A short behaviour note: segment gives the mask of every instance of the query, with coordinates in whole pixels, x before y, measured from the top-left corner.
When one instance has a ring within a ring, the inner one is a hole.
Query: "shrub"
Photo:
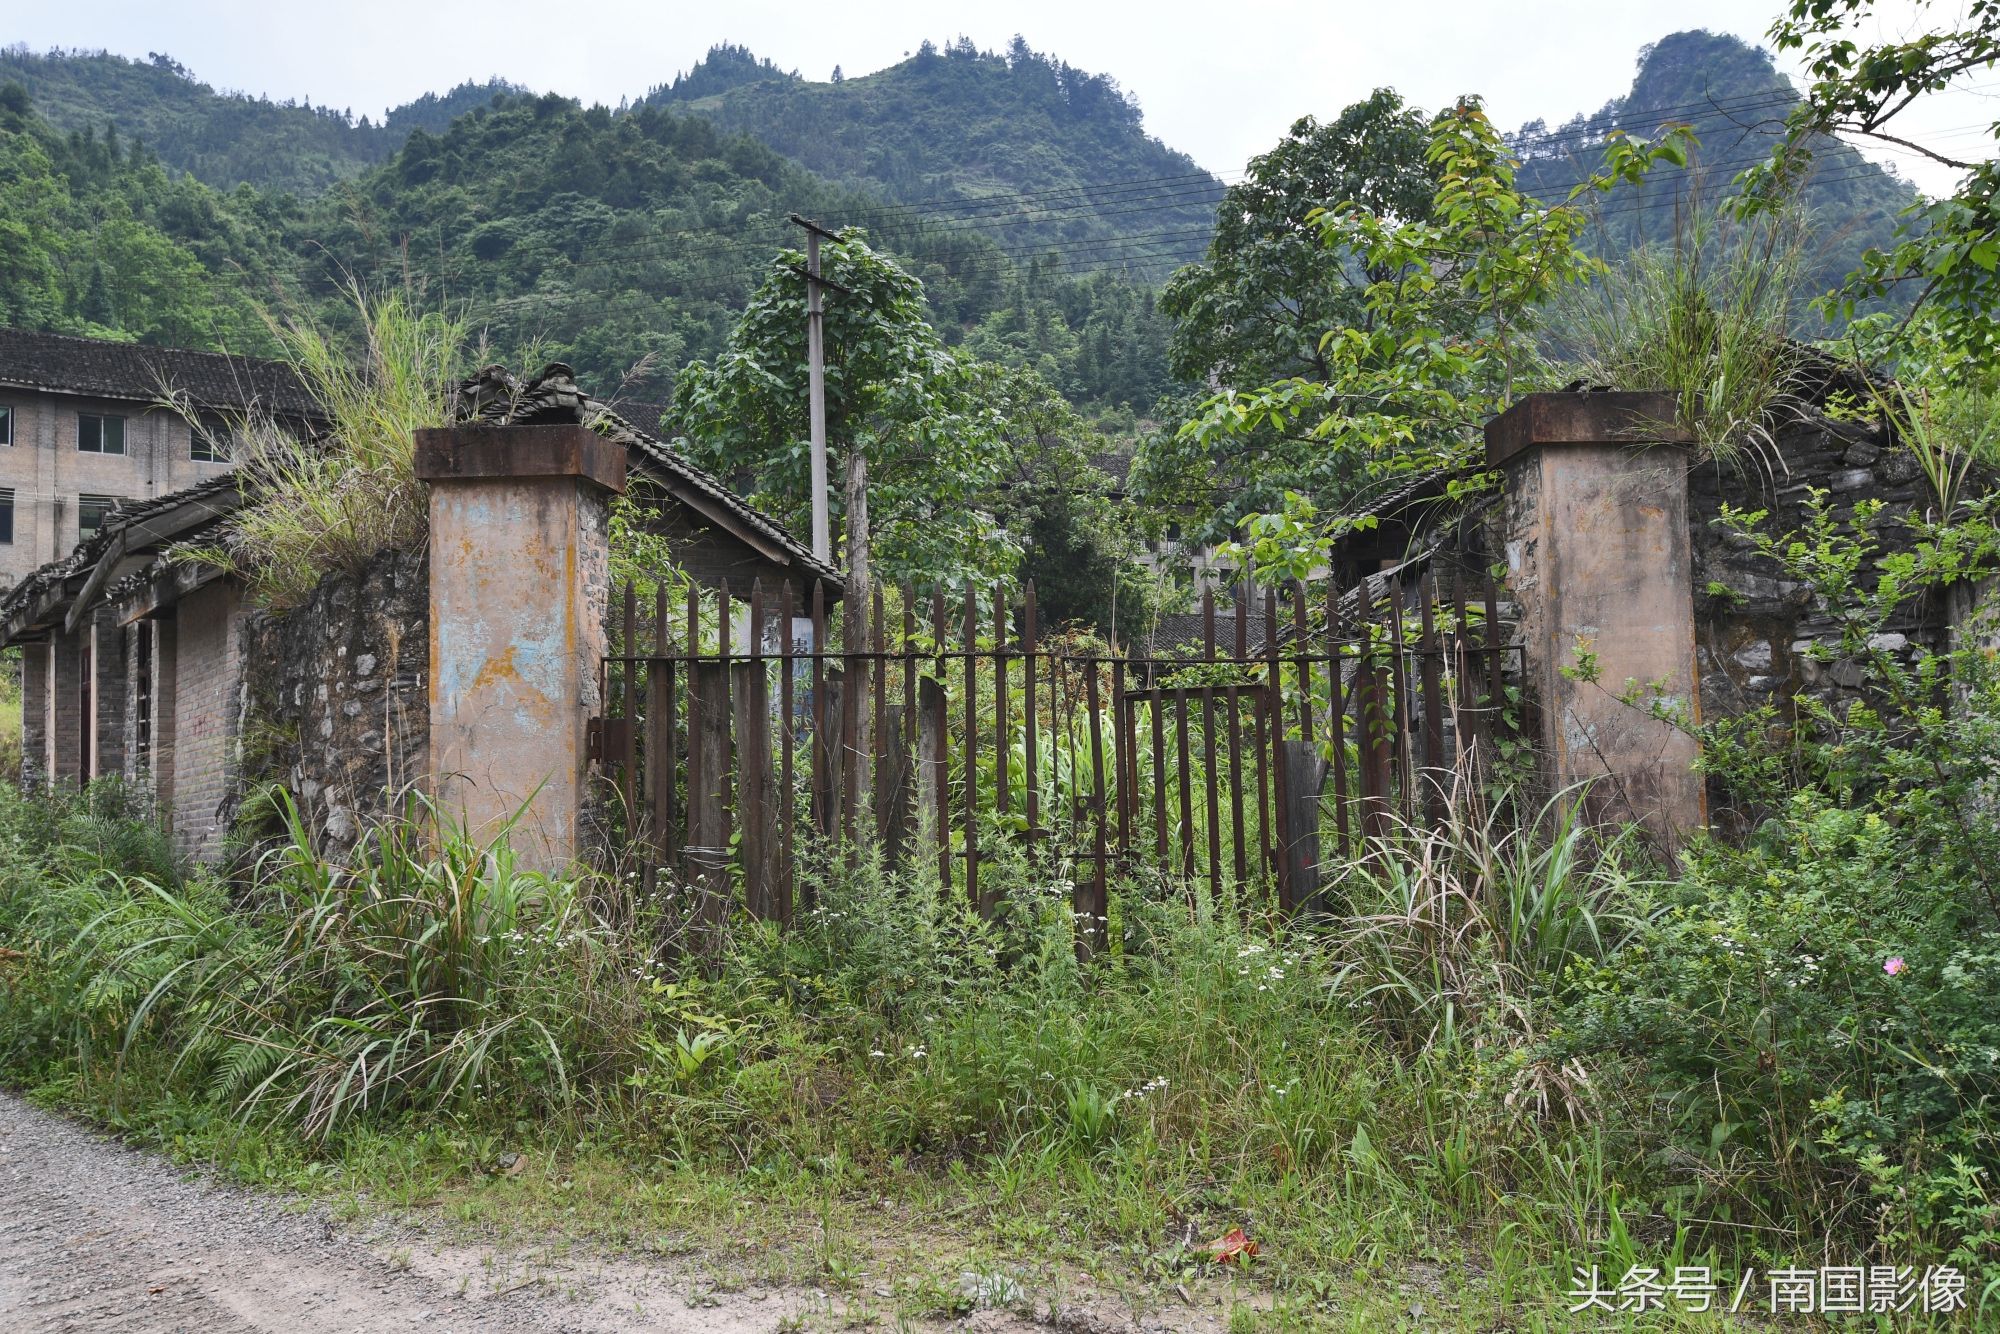
[[[1906,1264],[1922,1249],[1982,1264],[1994,1258],[2000,1219],[1987,1205],[2000,1164],[2000,1027],[1990,1003],[2000,970],[2000,835],[1994,802],[2000,771],[2000,670],[1981,647],[1905,652],[1887,628],[1913,602],[1990,576],[1997,546],[1989,499],[1969,502],[1955,523],[1912,521],[1918,539],[1910,551],[1883,556],[1873,535],[1881,508],[1866,501],[1842,524],[1817,497],[1801,534],[1755,535],[1756,516],[1730,516],[1789,577],[1804,584],[1840,633],[1835,655],[1853,666],[1863,686],[1844,705],[1801,695],[1790,723],[1770,708],[1703,729],[1704,765],[1739,795],[1758,823],[1743,844],[1697,844],[1664,911],[1600,964],[1573,971],[1566,1020],[1547,1045],[1551,1059],[1608,1062],[1640,1113],[1625,1122],[1677,1200],[1725,1222],[1820,1237],[1836,1233]]]

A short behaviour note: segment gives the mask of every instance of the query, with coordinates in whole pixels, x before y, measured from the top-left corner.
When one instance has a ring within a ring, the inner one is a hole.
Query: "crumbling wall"
[[[335,856],[351,848],[369,822],[383,815],[426,770],[429,738],[428,677],[428,561],[425,552],[380,552],[360,575],[329,574],[306,603],[280,616],[254,616],[247,632],[254,723],[245,766],[252,776],[280,781],[295,796],[320,851]]]
[[[1838,707],[1860,697],[1861,668],[1851,660],[1816,661],[1808,651],[1816,643],[1838,650],[1839,629],[1806,585],[1788,578],[1775,560],[1757,553],[1750,539],[1733,534],[1717,522],[1724,501],[1740,510],[1768,510],[1762,529],[1775,537],[1804,529],[1810,491],[1824,490],[1835,517],[1847,521],[1862,500],[1880,500],[1885,508],[1874,532],[1886,551],[1907,547],[1910,534],[1897,520],[1918,510],[1928,492],[1916,460],[1906,447],[1895,446],[1877,425],[1812,418],[1785,425],[1771,447],[1746,449],[1737,462],[1702,462],[1690,475],[1689,515],[1694,554],[1694,589],[1702,710],[1708,719],[1733,715],[1773,702],[1788,718],[1799,695],[1812,695]],[[1921,604],[1887,627],[1877,646],[1899,652],[1943,648],[1946,629],[1942,609]]]

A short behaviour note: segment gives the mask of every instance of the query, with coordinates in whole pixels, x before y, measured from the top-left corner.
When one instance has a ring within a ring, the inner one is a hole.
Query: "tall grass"
[[[427,529],[426,496],[414,473],[414,431],[447,423],[449,387],[463,376],[469,334],[463,321],[438,311],[421,310],[400,292],[371,296],[356,288],[352,292],[359,333],[356,346],[308,318],[270,319],[271,332],[324,418],[325,431],[302,438],[295,425],[274,415],[267,404],[237,422],[237,461],[248,493],[246,505],[226,521],[221,542],[181,551],[182,560],[220,565],[245,579],[254,599],[279,611],[302,602],[330,570],[358,571],[379,550],[410,548],[422,542]]]
[[[118,1065],[170,1055],[167,1078],[205,1091],[239,1117],[293,1124],[318,1139],[367,1114],[445,1111],[490,1096],[535,1117],[566,1115],[630,1066],[643,968],[632,940],[595,917],[585,896],[595,887],[519,868],[504,837],[478,843],[427,806],[370,828],[341,863],[317,857],[295,806],[279,796],[288,838],[263,857],[242,902],[233,902],[209,876],[176,879],[106,868],[56,878],[28,903],[18,934],[46,956],[55,991],[47,999],[52,1018],[67,1012],[90,1024],[77,1052],[87,1065],[101,1058],[116,1019]]]
[[[1630,252],[1592,283],[1570,287],[1559,297],[1549,322],[1553,358],[1587,383],[1625,390],[1669,390],[1680,395],[1676,426],[1712,457],[1727,461],[1772,449],[1774,423],[1788,409],[1786,340],[1801,312],[1800,289],[1810,232],[1796,210],[1783,210],[1742,223],[1691,201],[1680,211],[1672,238]]]

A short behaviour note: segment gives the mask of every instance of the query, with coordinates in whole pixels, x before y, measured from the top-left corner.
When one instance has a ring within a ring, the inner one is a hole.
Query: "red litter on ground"
[[[1258,1244],[1247,1235],[1241,1227],[1231,1230],[1223,1236],[1208,1243],[1206,1249],[1210,1259],[1218,1263],[1241,1263],[1245,1257],[1255,1257],[1258,1253]]]

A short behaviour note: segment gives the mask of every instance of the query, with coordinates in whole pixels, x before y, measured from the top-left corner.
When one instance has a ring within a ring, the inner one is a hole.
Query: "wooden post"
[[[675,840],[674,795],[677,773],[674,664],[668,657],[670,650],[669,623],[670,609],[665,586],[656,587],[654,659],[648,669],[648,691],[646,755],[647,769],[646,787],[650,801],[652,857],[648,872],[649,883],[653,868],[670,857]]]
[[[965,592],[963,619],[964,665],[964,804],[967,895],[971,906],[985,914],[990,906],[981,901],[979,890],[979,858],[977,838],[978,811],[977,756],[978,752],[977,685],[977,658],[976,645],[978,606],[972,585],[968,583]]]
[[[811,671],[812,683],[811,810],[816,831],[822,839],[830,838],[834,829],[835,814],[832,808],[831,753],[828,738],[828,720],[825,661],[826,639],[825,590],[823,581],[814,580],[811,607],[812,635]]]
[[[717,661],[698,663],[694,673],[694,694],[699,697],[699,729],[690,742],[690,765],[703,775],[700,788],[690,794],[690,834],[687,852],[689,886],[697,897],[691,917],[696,953],[709,958],[719,949],[729,907],[730,881],[726,858],[731,839],[726,799],[730,743],[730,683],[726,663]]]
[[[1028,850],[1030,861],[1034,859],[1039,828],[1038,719],[1036,704],[1037,680],[1037,603],[1034,582],[1029,580],[1025,589],[1023,637],[1024,653],[1025,725],[1024,770]]]
[[[1108,900],[1105,777],[1101,714],[1099,706],[1098,661],[1094,658],[1087,661],[1086,706],[1088,710],[1093,780],[1094,832],[1094,871],[1078,945],[1080,953],[1085,955],[1105,947],[1108,924]]]
[[[1347,701],[1343,698],[1343,673],[1338,580],[1328,580],[1326,637],[1329,657],[1329,709],[1338,855],[1344,859],[1350,852],[1348,780],[1345,759]]]
[[[1281,911],[1290,912],[1294,905],[1289,869],[1287,774],[1282,760],[1286,728],[1279,637],[1278,593],[1274,587],[1266,592],[1266,655],[1269,683],[1270,750],[1265,758],[1270,767],[1273,791],[1270,812],[1273,824],[1270,846],[1277,878],[1278,902]]]
[[[1205,781],[1207,849],[1211,905],[1220,903],[1221,877],[1221,855],[1214,703],[1214,688],[1212,680],[1205,680],[1202,689],[1202,714]],[[1216,630],[1213,591],[1211,586],[1203,586],[1202,601],[1204,662],[1213,667],[1216,653]]]
[[[779,897],[778,912],[780,923],[788,927],[794,918],[796,791],[794,781],[794,733],[795,725],[793,635],[794,591],[789,579],[781,584],[779,611],[780,641],[780,767],[778,810],[781,864],[778,889]]]
[[[996,728],[996,809],[1004,817],[1011,812],[1011,789],[1009,767],[1011,740],[1009,724],[1009,687],[1006,650],[1008,622],[1006,601],[1003,589],[996,584],[993,593],[995,639],[994,643]]]
[[[1418,586],[1421,621],[1420,679],[1422,695],[1425,774],[1424,793],[1428,813],[1433,823],[1441,823],[1445,812],[1449,771],[1443,761],[1443,694],[1440,682],[1441,642],[1438,636],[1434,611],[1437,588],[1435,574],[1430,574]]]
[[[940,876],[943,888],[948,892],[952,885],[950,841],[950,808],[948,782],[949,748],[945,681],[948,642],[944,593],[941,585],[933,588],[933,638],[937,668],[936,679],[925,683],[935,687],[926,710],[926,722],[932,726],[937,748],[935,795]]]

